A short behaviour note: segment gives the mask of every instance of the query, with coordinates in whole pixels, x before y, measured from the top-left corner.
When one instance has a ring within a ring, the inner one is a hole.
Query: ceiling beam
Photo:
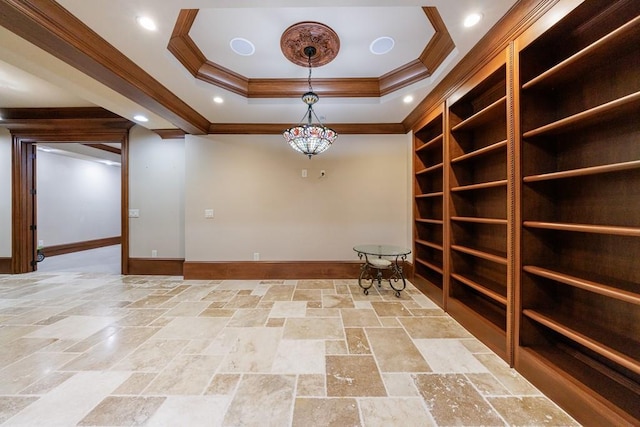
[[[205,134],[209,126],[208,120],[201,115],[147,73],[141,68],[56,2],[51,0],[0,0],[0,25],[70,65],[113,90],[164,118],[189,133],[198,134]]]

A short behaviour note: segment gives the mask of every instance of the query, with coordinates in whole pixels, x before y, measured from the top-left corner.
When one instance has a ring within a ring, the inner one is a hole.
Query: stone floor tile
[[[99,425],[118,426],[143,425],[160,406],[166,398],[164,397],[139,397],[117,396],[108,396],[101,402],[86,416],[76,425],[81,426],[95,426]]]
[[[154,426],[181,425],[255,426],[328,425],[347,426],[476,425],[575,425],[572,419],[410,283],[398,299],[386,283],[364,295],[356,279],[328,280],[188,280],[173,276],[124,276],[102,273],[39,272],[22,275],[0,275],[0,401],[0,424],[9,426],[138,425]]]
[[[522,397],[488,397],[487,399],[491,404],[510,425],[551,426],[579,426],[574,420],[561,410],[546,397],[530,396],[524,396]]]
[[[368,355],[351,355],[345,356],[335,355],[328,355],[326,359],[327,396],[334,397],[369,396],[386,396],[386,391],[379,372],[373,357]]]
[[[292,427],[326,426],[329,427],[362,426],[356,399],[352,398],[297,398],[295,402]]]
[[[405,331],[401,328],[365,328],[365,331],[381,372],[430,372],[431,368]]]
[[[268,419],[269,425],[278,426],[291,425],[291,409],[293,404],[296,379],[295,375],[248,374],[243,376],[233,399],[230,403],[223,421],[223,426],[263,427]]]
[[[415,427],[421,427],[436,426],[435,422],[426,408],[421,398],[360,398],[358,401],[362,415],[363,425],[370,427],[387,427],[392,426]]]
[[[503,426],[504,422],[495,410],[475,389],[465,376],[461,374],[414,374],[414,381],[432,416],[438,425],[449,426],[468,426],[472,425],[495,426]]]

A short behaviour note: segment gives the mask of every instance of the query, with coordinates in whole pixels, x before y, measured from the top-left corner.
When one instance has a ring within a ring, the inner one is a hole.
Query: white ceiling
[[[321,8],[313,1],[270,0],[267,7],[263,0],[57,0],[60,4],[141,67],[149,74],[212,123],[298,123],[306,108],[300,99],[249,99],[195,79],[166,48],[180,9],[201,9],[189,34],[209,60],[249,78],[306,78],[309,71],[288,61],[280,50],[280,35],[290,25],[302,21],[318,21],[330,26],[340,37],[340,52],[333,62],[313,70],[313,78],[378,77],[417,58],[429,41],[433,30],[421,7],[435,5],[457,47],[432,76],[380,98],[321,98],[314,108],[325,123],[400,123],[470,49],[516,1],[512,0],[382,0],[324,1]],[[10,32],[0,26],[0,108],[37,107],[99,106],[132,120],[135,114],[144,114],[151,120],[142,125],[151,129],[176,127],[173,123],[128,99],[127,94],[119,94]],[[240,56],[230,51],[229,42],[233,37],[241,37],[254,42],[257,52],[252,56]],[[373,55],[368,49],[370,43],[381,35],[395,38],[395,48],[387,55]],[[157,22],[158,30],[150,33],[136,24],[136,16],[147,15]],[[481,12],[484,19],[476,26],[467,30],[462,24],[465,15],[472,12]],[[214,96],[221,96],[225,102],[216,105],[212,100]],[[405,95],[412,95],[415,99],[408,104],[403,102]]]

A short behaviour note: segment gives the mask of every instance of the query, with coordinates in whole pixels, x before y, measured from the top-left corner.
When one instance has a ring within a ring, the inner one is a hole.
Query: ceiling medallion
[[[286,58],[295,64],[305,67],[309,65],[309,57],[305,52],[305,48],[310,47],[315,48],[316,53],[311,59],[310,67],[317,67],[325,65],[330,62],[337,56],[340,46],[340,41],[338,35],[330,27],[318,22],[307,21],[297,23],[292,25],[283,32],[280,42],[281,50]]]

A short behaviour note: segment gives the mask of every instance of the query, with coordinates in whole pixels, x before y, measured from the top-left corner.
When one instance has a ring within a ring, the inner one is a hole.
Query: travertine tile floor
[[[0,424],[8,426],[305,426],[328,426],[577,425],[573,420],[411,285],[398,299],[386,286],[365,296],[354,280],[184,281],[179,277],[124,276],[98,273],[39,273],[0,277]]]

